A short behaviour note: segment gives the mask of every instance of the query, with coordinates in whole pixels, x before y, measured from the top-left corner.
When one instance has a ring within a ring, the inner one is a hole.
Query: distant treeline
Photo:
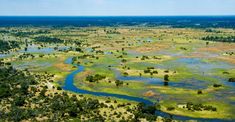
[[[50,37],[42,36],[38,36],[40,37],[36,37],[33,39],[37,42],[48,43],[65,43],[63,42],[65,41],[58,38]]]
[[[12,35],[19,37],[27,37],[31,35],[42,34],[46,34],[51,32],[47,31],[39,30],[40,31],[32,32],[20,32],[12,33]]]
[[[8,33],[11,31],[4,30],[0,30],[0,33],[5,33],[3,34]]]
[[[206,29],[205,32],[206,32],[213,33],[211,32],[216,33],[221,33],[221,31],[210,29]]]
[[[4,26],[2,27],[9,26],[51,26],[55,27],[70,26],[86,27],[95,26],[116,26],[114,27],[123,26],[151,26],[149,27],[156,26],[168,26],[180,28],[190,27],[193,28],[206,28],[210,27],[215,28],[219,27],[224,28],[235,28],[235,16],[156,16],[128,17],[123,17],[119,16],[121,17],[0,17],[0,26]]]
[[[28,37],[32,35],[43,34],[47,34],[51,32],[47,30],[30,31],[24,31],[10,30],[0,30],[0,33],[5,34],[9,33],[10,34],[14,36],[21,37]]]
[[[19,42],[13,41],[4,41],[0,40],[0,52],[3,52],[8,51],[15,48],[19,48],[20,46]]]
[[[223,42],[235,42],[235,36],[230,36],[226,37],[220,36],[205,36],[207,37],[203,37],[202,40],[210,41]]]

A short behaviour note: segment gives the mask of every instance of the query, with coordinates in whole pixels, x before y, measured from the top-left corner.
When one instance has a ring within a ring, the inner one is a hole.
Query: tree
[[[235,78],[229,78],[229,80],[227,81],[231,82],[235,82]]]
[[[126,72],[123,73],[124,76],[128,76],[129,74]]]
[[[121,61],[122,63],[126,63],[128,61],[126,59],[122,59]]]
[[[59,86],[58,85],[57,90],[61,90],[63,89]]]
[[[19,106],[23,106],[25,103],[25,98],[21,96],[18,97],[17,96],[13,102],[14,102],[14,105]]]
[[[0,86],[0,98],[5,98],[11,95],[10,91],[9,93],[10,89],[10,86],[5,83],[1,83]]]
[[[45,93],[47,92],[46,88],[42,88],[44,89],[40,92],[40,96],[45,97]]]
[[[202,90],[198,90],[197,93],[198,94],[202,94]]]
[[[158,71],[154,71],[151,73],[158,74]]]
[[[164,81],[169,81],[169,75],[164,75]]]
[[[82,49],[77,47],[78,48],[75,48],[76,51],[81,52],[82,52]]]
[[[123,81],[117,80],[116,79],[115,83],[117,87],[123,85]]]

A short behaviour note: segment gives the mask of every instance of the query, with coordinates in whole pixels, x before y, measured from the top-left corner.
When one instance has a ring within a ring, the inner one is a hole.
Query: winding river
[[[145,103],[147,105],[154,105],[154,103],[152,101],[142,98],[125,95],[116,94],[101,92],[96,92],[85,90],[79,88],[74,85],[74,77],[79,73],[84,71],[85,67],[83,66],[77,66],[78,69],[72,72],[68,75],[67,76],[65,80],[65,85],[64,83],[63,89],[69,91],[82,94],[86,94],[98,96],[111,97],[112,97],[129,100],[132,101]],[[178,120],[186,121],[187,120],[207,121],[215,122],[219,122],[224,121],[222,122],[227,122],[231,121],[232,122],[234,120],[230,120],[214,119],[196,118],[183,116],[177,115],[173,115],[172,118]],[[157,109],[156,114],[159,116],[165,117],[169,117],[171,116],[167,113],[162,111],[158,111]],[[67,64],[72,64],[72,58],[68,58],[65,62]],[[129,78],[128,80],[130,80]]]

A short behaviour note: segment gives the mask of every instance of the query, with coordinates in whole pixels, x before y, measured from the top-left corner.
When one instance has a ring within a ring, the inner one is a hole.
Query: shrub
[[[167,107],[167,111],[170,111],[175,110],[175,107]]]

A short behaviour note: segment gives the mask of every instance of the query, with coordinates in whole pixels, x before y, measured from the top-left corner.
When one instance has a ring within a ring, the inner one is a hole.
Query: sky
[[[235,0],[0,0],[0,16],[175,16],[196,15],[235,15]]]

